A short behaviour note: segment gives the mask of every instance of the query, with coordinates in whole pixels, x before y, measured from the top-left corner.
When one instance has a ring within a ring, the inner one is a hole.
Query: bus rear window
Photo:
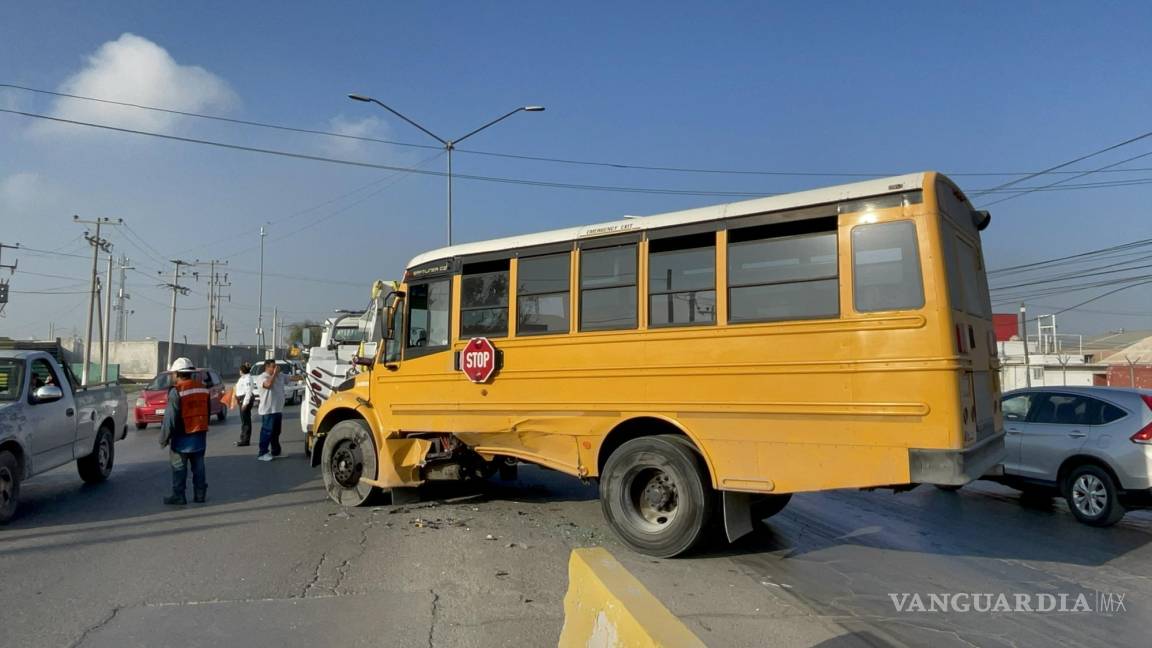
[[[867,312],[918,309],[924,305],[924,292],[914,222],[905,220],[892,222],[860,225],[852,229],[854,296],[855,309],[859,312]]]

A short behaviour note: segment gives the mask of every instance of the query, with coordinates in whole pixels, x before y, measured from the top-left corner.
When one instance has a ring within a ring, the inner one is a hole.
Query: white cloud
[[[50,183],[37,173],[27,172],[21,172],[0,178],[0,215],[6,214],[14,216],[21,212],[26,212],[38,206],[42,206],[55,200],[57,196],[57,191]]]
[[[88,59],[84,68],[63,82],[58,90],[65,93],[190,112],[226,112],[238,102],[237,96],[224,80],[201,67],[178,64],[164,48],[145,38],[126,32],[115,40],[103,44]],[[153,131],[172,131],[183,118],[177,115],[123,106],[59,97],[54,101],[50,114],[61,118],[101,123]],[[76,127],[44,121],[36,127],[39,131],[77,133]]]
[[[382,126],[381,120],[374,116],[369,116],[362,119],[350,119],[341,114],[330,119],[326,130],[333,132],[354,137],[373,137],[380,138],[379,132]],[[339,156],[347,155],[361,151],[367,142],[352,139],[332,137],[325,137],[323,144],[323,149],[328,155]]]

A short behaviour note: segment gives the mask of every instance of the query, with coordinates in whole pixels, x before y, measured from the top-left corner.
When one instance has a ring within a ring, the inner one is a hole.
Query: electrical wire
[[[448,172],[436,171],[342,159],[273,149],[254,147],[198,138],[193,138],[56,117],[35,113],[0,108],[0,112],[80,126],[183,142],[289,158],[343,165],[413,173],[427,176],[446,177]],[[466,174],[452,174],[454,179],[576,190],[671,195],[756,198],[780,194],[770,192],[755,192],[692,190],[652,187],[637,187],[581,184]]]
[[[1038,191],[1046,190],[1069,181],[1105,170],[1110,169],[1123,164],[1150,156],[1152,156],[1152,150],[1099,168],[1083,172],[1055,182],[1039,187],[1030,188],[1029,190],[1010,195],[982,205],[985,208],[998,204]],[[1130,143],[1144,137],[1152,135],[1152,132],[1138,138],[1135,138],[1125,143]]]
[[[1098,249],[1078,253],[1044,260],[1000,268],[995,269],[988,271],[989,275],[1008,272],[1014,272],[1029,268],[1034,268],[1072,259],[1074,259],[1115,251],[1126,250],[1137,247],[1152,245],[1152,238],[1148,238]]]
[[[900,174],[900,172],[860,172],[768,171],[761,170],[696,168],[585,160],[494,152],[471,149],[454,149],[459,153],[501,158],[562,164],[601,167],[617,169],[683,173],[801,177],[886,177]],[[310,134],[405,147],[443,150],[440,146],[419,144],[313,129],[185,111],[157,107],[134,103],[54,91],[7,83],[0,83],[0,87],[53,96],[120,106],[196,118],[283,131]],[[1055,170],[1069,163],[1038,172],[1020,171],[951,172],[949,176],[1022,176],[1022,181],[1044,174],[1073,174],[1077,172]],[[1127,170],[1117,170],[1112,172],[1148,171],[1152,168]]]

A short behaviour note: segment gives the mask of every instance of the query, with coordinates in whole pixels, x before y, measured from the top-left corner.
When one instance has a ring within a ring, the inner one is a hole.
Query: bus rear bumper
[[[910,482],[946,485],[963,485],[994,471],[995,467],[1001,463],[1005,455],[1004,434],[1001,432],[982,441],[974,446],[961,450],[920,449],[912,448],[908,450]]]

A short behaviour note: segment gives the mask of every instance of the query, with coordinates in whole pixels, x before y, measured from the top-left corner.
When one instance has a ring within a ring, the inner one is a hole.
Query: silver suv
[[[1120,520],[1128,509],[1152,506],[1152,390],[1101,387],[1045,387],[1016,390],[1002,396],[1002,409],[1006,434],[1006,457],[1003,464],[1003,474],[987,478],[1024,491],[1048,495],[1057,492],[1065,498],[1071,511],[1080,522],[1095,526],[1109,526]]]

